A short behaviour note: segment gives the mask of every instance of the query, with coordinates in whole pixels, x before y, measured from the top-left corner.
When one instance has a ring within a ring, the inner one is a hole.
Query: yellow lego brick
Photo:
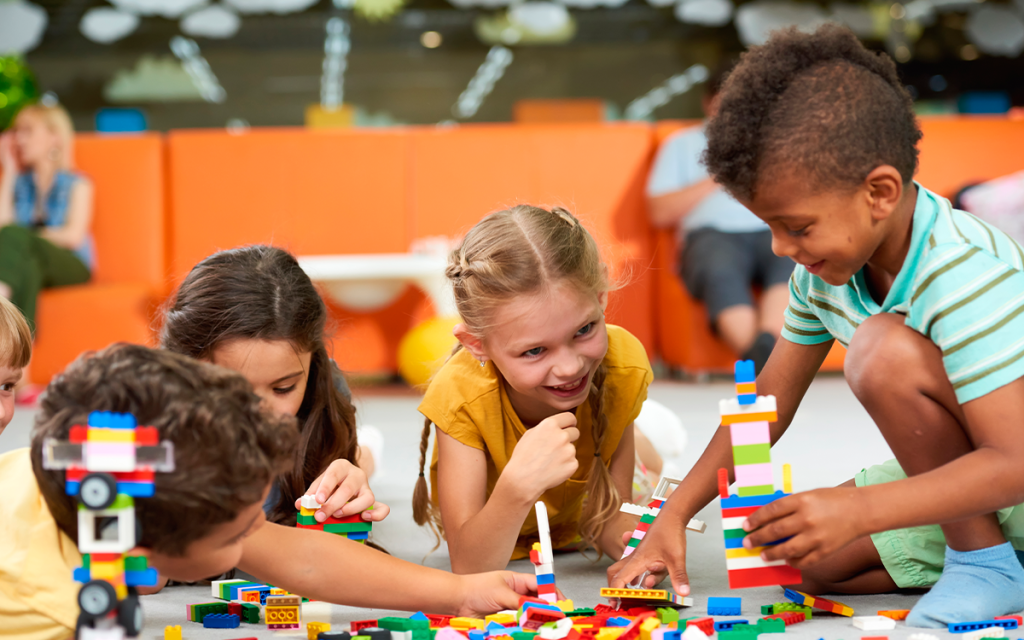
[[[330,623],[319,622],[309,622],[306,627],[307,629],[307,636],[308,640],[317,640],[318,633],[332,630]]]
[[[670,596],[666,590],[619,589],[611,588],[601,588],[600,593],[601,597],[608,598],[648,599],[664,600]]]
[[[574,604],[571,599],[556,601],[554,604],[559,607],[562,611],[567,613],[575,610]]]
[[[312,509],[308,509],[304,507],[300,507],[300,515],[307,516],[313,517],[317,511]]]
[[[121,429],[90,428],[87,432],[87,442],[135,443],[135,430]]]
[[[516,624],[516,619],[514,614],[505,612],[487,615],[485,621],[486,623],[495,622],[502,625]]]
[[[792,474],[791,465],[787,463],[783,465],[782,469],[783,473],[783,492],[789,494],[793,492],[792,485]]]
[[[486,625],[485,620],[466,617],[456,617],[449,620],[449,625],[454,628],[461,629],[484,629]]]
[[[759,557],[765,548],[763,547],[758,547],[751,549],[740,548],[730,549],[726,549],[726,559],[737,558]]]
[[[531,549],[535,551],[541,551],[542,548],[540,542],[536,542],[532,545]]]
[[[90,565],[90,573],[92,579],[101,579],[114,582],[119,576],[123,581],[123,576],[125,572],[125,564],[123,559],[111,562],[101,562],[93,561]]]
[[[300,623],[300,610],[298,606],[291,605],[287,606],[265,606],[265,620],[266,624],[289,624]]]
[[[282,588],[277,588],[275,587],[270,589],[269,595],[274,596],[284,596],[291,595],[286,590]]]
[[[616,640],[621,635],[624,630],[624,627],[604,627],[598,630],[598,634],[595,636],[596,640]]]
[[[651,631],[660,627],[660,620],[656,617],[652,617],[642,621],[640,628],[640,640],[651,640]]]
[[[114,586],[118,601],[120,601],[128,597],[128,592],[127,587],[123,582],[120,584],[115,584]]]
[[[175,625],[173,626],[166,626],[164,634],[164,640],[182,640],[182,633],[180,625]]]
[[[582,632],[583,630],[593,628],[593,624],[574,624],[573,627],[577,632]]]

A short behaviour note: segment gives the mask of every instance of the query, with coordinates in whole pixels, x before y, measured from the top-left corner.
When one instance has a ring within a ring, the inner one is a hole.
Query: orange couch
[[[33,381],[45,384],[83,351],[99,349],[118,341],[153,344],[152,319],[165,287],[163,141],[161,135],[109,136],[84,134],[76,136],[76,159],[78,168],[92,179],[96,191],[93,230],[96,246],[96,269],[90,284],[45,290],[40,297],[37,312],[37,332],[31,371]]]
[[[916,180],[929,189],[950,198],[962,187],[969,183],[988,180],[1024,169],[1024,157],[1017,150],[1024,148],[1024,121],[999,117],[974,116],[970,117],[927,117],[920,120],[924,136],[920,144],[920,163]],[[720,371],[728,370],[736,356],[709,331],[705,309],[690,297],[676,275],[676,263],[674,231],[656,231],[655,260],[657,267],[655,302],[658,328],[657,350],[668,364],[693,372]],[[694,121],[665,121],[656,126],[656,138],[659,143],[675,131],[698,124]],[[841,370],[845,351],[837,342],[823,364],[823,370]]]

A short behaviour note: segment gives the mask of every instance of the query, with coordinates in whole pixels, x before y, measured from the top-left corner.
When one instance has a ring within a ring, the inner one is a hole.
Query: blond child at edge
[[[15,389],[22,380],[23,370],[29,363],[31,356],[31,335],[27,322],[19,310],[5,298],[0,297],[0,435],[13,418],[15,403]]]
[[[604,324],[609,290],[608,272],[592,236],[569,211],[521,205],[489,215],[472,228],[450,257],[447,272],[462,321],[454,330],[460,345],[431,382],[419,410],[427,417],[421,441],[420,476],[414,496],[414,517],[420,525],[429,523],[447,539],[453,572],[462,573],[503,568],[510,559],[524,558],[538,536],[533,504],[543,499],[548,509],[553,547],[594,548],[617,559],[623,551],[623,533],[632,529],[636,520],[618,511],[624,496],[631,496],[635,459],[633,422],[639,414],[653,376],[643,345],[624,329]],[[424,469],[431,424],[436,425],[437,441],[430,469],[431,494],[428,498]]]

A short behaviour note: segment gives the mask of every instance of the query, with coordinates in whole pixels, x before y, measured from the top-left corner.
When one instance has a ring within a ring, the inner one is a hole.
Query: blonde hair
[[[65,109],[57,103],[52,105],[36,102],[23,107],[18,113],[18,117],[27,113],[34,114],[40,117],[45,127],[60,139],[59,156],[55,159],[59,169],[70,171],[74,168],[74,128],[71,118]]]
[[[0,365],[15,369],[23,368],[28,365],[31,357],[32,335],[25,318],[15,305],[0,295]]]
[[[559,207],[549,210],[527,205],[519,205],[507,210],[489,214],[469,231],[459,247],[450,254],[446,274],[452,285],[457,308],[469,331],[479,337],[490,324],[495,308],[520,295],[531,294],[558,283],[567,283],[583,293],[597,295],[610,289],[606,270],[593,237],[571,213]],[[592,416],[591,430],[595,449],[594,466],[588,477],[585,501],[579,529],[585,546],[594,546],[602,554],[596,543],[606,523],[618,510],[622,502],[607,465],[599,455],[607,431],[608,421],[603,409],[606,368],[602,363],[593,377],[588,398]],[[429,499],[425,475],[426,457],[432,423],[428,417],[425,422],[420,444],[420,472],[413,495],[413,513],[416,524],[429,526],[439,539],[444,534],[439,512]],[[462,346],[457,345],[452,355]]]

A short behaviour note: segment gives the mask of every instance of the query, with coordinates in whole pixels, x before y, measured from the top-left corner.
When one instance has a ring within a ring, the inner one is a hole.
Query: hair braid
[[[421,434],[419,466],[419,476],[416,482],[413,495],[413,518],[418,526],[429,526],[436,539],[431,552],[437,549],[444,534],[444,530],[439,511],[431,501],[428,492],[427,482],[425,477],[426,461],[432,423],[427,417]]]
[[[591,411],[591,429],[595,452],[592,471],[589,475],[585,492],[585,500],[580,525],[580,532],[585,545],[595,547],[598,551],[598,559],[604,554],[597,543],[606,523],[611,519],[621,506],[622,499],[614,483],[609,469],[600,454],[608,429],[608,418],[603,408],[605,391],[604,383],[608,369],[603,362],[595,372],[588,400]]]

